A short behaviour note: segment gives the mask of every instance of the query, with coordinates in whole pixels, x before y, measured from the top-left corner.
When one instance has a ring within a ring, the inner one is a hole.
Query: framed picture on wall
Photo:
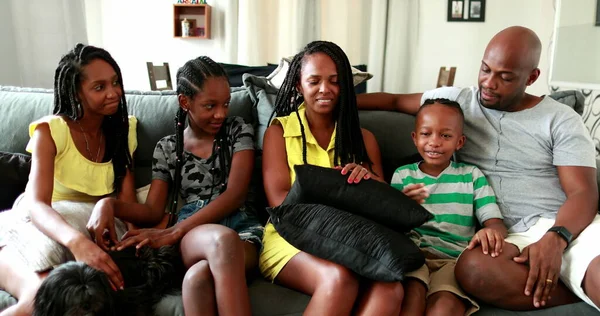
[[[595,25],[598,26],[600,26],[600,0],[597,0],[596,17]]]
[[[450,21],[464,21],[465,9],[465,1],[463,0],[449,0],[448,3],[448,11],[447,20]]]
[[[485,22],[485,0],[448,0],[448,10],[447,21],[452,22]]]
[[[468,10],[469,19],[467,20],[474,22],[484,22],[485,20],[485,0],[470,0],[469,5],[469,12]]]

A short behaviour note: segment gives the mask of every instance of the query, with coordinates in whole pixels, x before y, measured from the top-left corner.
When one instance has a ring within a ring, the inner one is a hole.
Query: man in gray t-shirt
[[[486,48],[479,73],[478,87],[466,88],[442,88],[420,94],[398,94],[376,93],[357,96],[360,109],[394,110],[415,114],[424,99],[445,98],[459,102],[465,114],[466,145],[457,155],[459,160],[477,165],[487,176],[497,196],[499,205],[509,231],[501,256],[494,258],[477,249],[464,251],[459,259],[455,271],[458,282],[470,294],[484,302],[508,309],[522,309],[546,307],[564,304],[574,301],[572,294],[559,282],[559,278],[581,299],[598,309],[600,302],[600,250],[596,243],[600,238],[600,218],[597,214],[598,198],[594,145],[579,115],[570,108],[547,97],[532,96],[524,90],[539,78],[538,64],[541,50],[539,38],[533,31],[522,27],[510,27],[496,34]],[[416,189],[410,194],[425,194]]]
[[[540,217],[555,219],[559,208],[564,204],[566,197],[560,184],[557,166],[582,166],[596,168],[594,144],[581,118],[573,109],[546,96],[535,106],[524,110],[511,112],[487,108],[479,104],[479,89],[475,87],[461,89],[450,87],[424,92],[421,100],[443,98],[457,101],[463,109],[465,116],[465,125],[464,132],[468,140],[457,154],[458,160],[476,165],[484,172],[498,197],[498,204],[503,214],[505,223],[511,233],[524,232],[534,225]]]

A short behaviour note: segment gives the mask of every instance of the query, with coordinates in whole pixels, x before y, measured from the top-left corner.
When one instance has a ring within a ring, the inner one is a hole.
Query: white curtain
[[[311,40],[326,40],[335,42],[346,52],[352,64],[367,64],[368,71],[375,76],[367,84],[369,92],[383,91],[390,92],[407,92],[409,79],[414,71],[414,58],[417,45],[419,7],[418,0],[252,0],[227,0],[214,3],[225,15],[222,24],[214,25],[216,31],[223,35],[221,47],[231,62],[246,65],[264,65],[268,63],[278,63],[281,58],[295,54]]]
[[[84,5],[83,0],[52,0],[36,1],[0,0],[0,33],[3,43],[0,53],[0,66],[2,74],[0,78],[0,84],[33,87],[52,88],[54,72],[60,58],[64,54],[78,42],[87,43]]]

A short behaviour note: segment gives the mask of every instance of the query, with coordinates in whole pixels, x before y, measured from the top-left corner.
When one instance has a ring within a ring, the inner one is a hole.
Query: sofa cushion
[[[0,143],[0,151],[5,152],[26,153],[25,149],[26,145],[29,140],[28,127],[31,122],[44,116],[52,113],[53,105],[53,90],[49,89],[27,88],[4,86],[0,86],[0,107],[2,114],[2,124],[0,124],[0,135],[2,135],[2,140]]]
[[[250,281],[248,289],[251,303],[252,315],[269,316],[301,316],[309,302],[310,296],[295,291],[269,282],[259,276],[255,278],[249,276]],[[155,307],[155,316],[184,316],[181,293],[174,293],[163,298]]]
[[[273,72],[277,67],[277,65],[269,64],[262,66],[249,66],[236,64],[218,63],[223,67],[227,74],[229,81],[231,87],[239,87],[243,86],[243,75],[247,73],[257,76],[266,76]]]
[[[275,103],[278,89],[269,84],[268,80],[264,77],[256,76],[249,74],[244,74],[243,78],[244,86],[247,90],[252,101],[255,112],[256,127],[255,132],[257,149],[263,150],[262,149],[264,134],[270,122],[270,118],[273,113]]]
[[[10,153],[0,152],[0,193],[0,211],[11,208],[15,200],[20,194],[24,192],[28,180],[29,170],[30,172],[31,157],[23,154]]]
[[[311,165],[295,165],[296,179],[282,204],[290,204],[311,203],[328,205],[364,217],[377,223],[388,227],[396,231],[405,232],[419,226],[433,218],[432,214],[415,201],[409,198],[404,194],[387,184],[374,180],[364,180],[357,184],[347,184],[347,176],[342,176],[339,170]]]
[[[416,245],[405,235],[359,216],[329,206],[318,204],[290,204],[268,209],[273,224],[280,235],[292,245],[301,250],[316,256],[342,265],[362,276],[372,280],[390,282],[403,280],[405,273],[412,271],[422,266],[425,262],[424,255]]]
[[[394,172],[400,166],[420,160],[415,146],[411,137],[411,132],[414,128],[414,116],[409,115],[396,112],[376,111],[359,111],[359,115],[361,126],[374,134],[380,149],[384,174],[384,179],[389,183]]]

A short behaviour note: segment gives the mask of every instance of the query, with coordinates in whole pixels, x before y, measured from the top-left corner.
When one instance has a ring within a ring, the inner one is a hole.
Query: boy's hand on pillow
[[[359,183],[362,179],[367,180],[371,178],[371,174],[368,169],[359,164],[354,163],[350,163],[342,167],[336,165],[335,169],[341,169],[341,175],[345,175],[349,174],[347,182],[350,184],[355,183]]]
[[[480,243],[482,251],[485,254],[489,254],[493,257],[498,257],[502,251],[507,234],[507,230],[503,223],[501,219],[489,219],[484,224],[485,228],[483,228],[476,233],[467,247],[470,250],[474,248]]]
[[[410,184],[403,188],[402,192],[407,196],[412,199],[421,204],[425,203],[425,199],[430,196],[429,195],[429,189],[424,186],[426,185],[422,184]]]

